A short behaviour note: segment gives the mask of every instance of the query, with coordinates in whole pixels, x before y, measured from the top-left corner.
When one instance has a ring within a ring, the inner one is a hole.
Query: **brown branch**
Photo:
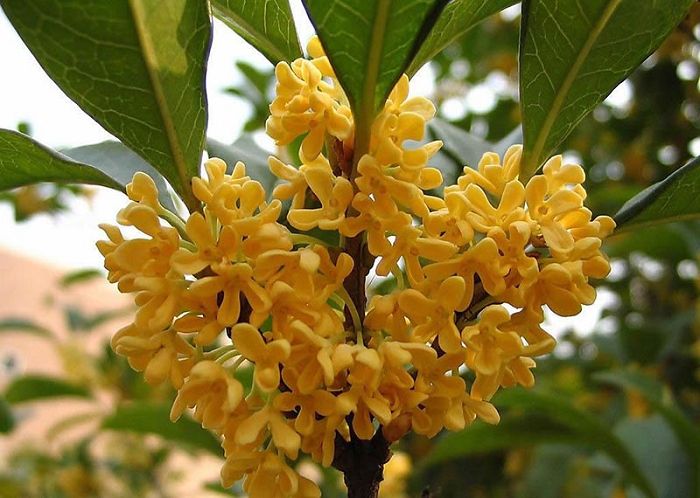
[[[344,286],[354,304],[361,319],[365,317],[366,303],[366,278],[372,266],[374,259],[368,250],[362,233],[354,237],[346,239],[344,249],[347,254],[351,256],[354,262],[353,269],[344,282]],[[346,323],[352,323],[351,317],[346,307]]]
[[[380,428],[370,440],[363,440],[357,437],[352,427],[350,418],[350,441],[346,441],[336,432],[334,466],[344,474],[344,481],[348,489],[348,498],[377,498],[380,484],[383,479],[383,467],[391,457],[390,444],[384,437]]]
[[[361,440],[352,429],[352,414],[348,420],[350,428],[350,441],[345,441],[337,432],[335,442],[335,457],[332,465],[343,473],[349,498],[374,498],[378,496],[379,486],[383,478],[383,468],[391,455],[389,448],[390,442],[386,440],[380,427],[370,440]],[[341,249],[353,259],[354,265],[352,271],[346,278],[343,284],[361,320],[365,318],[366,302],[366,278],[374,262],[374,257],[370,254],[364,239],[365,234],[361,233],[354,237],[346,238]],[[356,172],[354,168],[358,158],[353,157],[353,151],[341,141],[335,140],[328,145],[329,160],[335,174],[350,179],[356,192],[355,178]],[[346,327],[354,327],[351,313],[346,305],[345,312]],[[366,345],[369,338],[364,337],[364,330],[354,330],[354,335],[361,332]],[[357,214],[351,206],[348,210],[349,217]]]

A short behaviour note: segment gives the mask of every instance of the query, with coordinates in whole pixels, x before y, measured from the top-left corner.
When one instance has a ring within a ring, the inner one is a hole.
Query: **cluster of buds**
[[[403,75],[373,122],[367,151],[353,151],[354,124],[346,98],[316,38],[310,44],[311,59],[277,64],[277,95],[271,106],[268,133],[282,146],[303,134],[299,168],[270,157],[270,169],[282,180],[269,200],[261,184],[249,178],[240,162],[230,172],[219,158],[206,161],[207,177],[193,179],[193,191],[203,208],[183,220],[161,207],[154,182],[138,173],[127,189],[132,202],[118,214],[118,223],[143,231],[147,238],[126,240],[116,226],[103,226],[109,240],[98,242],[110,278],[122,292],[134,293],[138,309],[133,323],[116,333],[112,346],[152,383],[168,381],[179,391],[171,412],[174,420],[190,407],[201,425],[221,435],[226,458],[221,477],[226,487],[245,477],[244,488],[250,497],[318,497],[318,486],[296,472],[291,463],[303,452],[325,467],[333,464],[338,440],[372,439],[378,432],[391,443],[410,431],[431,437],[443,429],[462,430],[477,418],[496,424],[500,418],[490,400],[500,387],[533,386],[534,357],[552,351],[554,340],[542,327],[544,306],[563,316],[574,315],[596,298],[588,277],[602,278],[610,267],[600,250],[601,240],[615,227],[610,217],[593,218],[584,205],[583,168],[563,162],[560,156],[549,159],[542,172],[525,183],[519,179],[521,148],[513,145],[502,158],[492,153],[484,155],[477,169],[465,168],[456,185],[446,187],[442,198],[426,193],[442,184],[440,171],[427,165],[442,144],[437,141],[410,148],[407,143],[423,140],[426,125],[436,110],[426,98],[408,96],[408,78]],[[376,274],[395,277],[398,288],[385,295],[373,295],[365,313],[344,283],[359,263],[360,254],[347,254],[345,241],[360,237],[363,250],[376,260]],[[312,229],[337,231],[341,236],[340,247],[332,247],[304,233]],[[247,367],[254,370],[252,387],[243,387],[236,372]],[[291,200],[285,224],[279,222],[283,200]]]

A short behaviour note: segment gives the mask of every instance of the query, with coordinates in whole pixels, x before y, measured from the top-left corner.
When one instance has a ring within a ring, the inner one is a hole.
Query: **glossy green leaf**
[[[663,180],[647,188],[625,203],[615,216],[618,231],[677,221],[700,218],[700,158],[695,158]]]
[[[684,17],[693,0],[666,0],[662,1],[642,0],[524,0],[523,5],[522,32],[520,54],[520,92],[525,142],[524,173],[530,176],[555,150],[579,122],[643,61]]]
[[[116,411],[103,420],[102,427],[106,429],[135,432],[142,434],[155,434],[170,442],[181,444],[219,456],[223,454],[217,438],[191,419],[183,415],[175,424],[169,419],[170,406],[163,403],[139,402],[118,407]]]
[[[122,184],[113,177],[95,167],[75,161],[64,155],[48,148],[28,137],[16,131],[0,129],[0,191],[35,183],[44,182],[81,183],[104,186],[119,190],[124,190]]]
[[[70,397],[91,398],[91,393],[84,387],[70,383],[58,378],[40,375],[25,375],[14,379],[7,387],[4,395],[7,402],[13,404],[32,401],[36,401],[61,397]]]
[[[410,76],[416,73],[418,69],[449,45],[457,40],[469,30],[488,17],[520,1],[518,0],[453,0],[447,4],[414,58],[406,72]]]
[[[111,141],[55,151],[16,131],[0,129],[0,191],[41,182],[76,183],[98,185],[125,192],[125,186],[130,182],[135,172],[141,171],[153,178],[159,190],[160,202],[171,211],[177,211],[162,175],[139,156],[119,142]]]
[[[0,397],[0,433],[6,434],[12,431],[15,426],[15,421],[10,407],[3,397]]]
[[[592,448],[602,451],[619,465],[628,479],[649,497],[655,497],[654,490],[646,478],[640,471],[638,464],[625,446],[615,435],[609,426],[595,416],[574,406],[560,397],[517,388],[499,393],[494,401],[499,410],[506,407],[510,410],[499,425],[495,426],[477,424],[458,433],[448,435],[442,438],[428,457],[428,461],[431,465],[447,459],[483,452],[546,443],[569,443],[574,445]],[[469,433],[476,431],[475,436]]]
[[[274,64],[280,61],[291,61],[302,56],[295,26],[288,0],[212,0],[212,7],[215,15],[244,39],[258,50]]]
[[[445,153],[449,156],[462,167],[468,166],[474,168],[476,168],[483,154],[493,149],[494,145],[483,139],[467,132],[460,128],[439,118],[435,118],[429,122],[428,126],[430,134],[434,140],[442,140],[443,146],[441,151]]]
[[[61,150],[62,153],[77,161],[93,166],[117,181],[122,187],[130,183],[135,172],[144,172],[154,180],[159,192],[159,200],[163,206],[174,212],[178,212],[176,208],[165,181],[161,174],[137,154],[120,142],[112,141],[98,143]]]
[[[278,179],[269,169],[267,159],[271,154],[258,146],[250,135],[242,135],[237,141],[230,145],[225,144],[212,139],[207,139],[207,151],[210,157],[218,157],[224,160],[228,167],[229,174],[237,162],[240,161],[244,163],[246,167],[246,173],[254,180],[259,181],[270,198],[274,186]]]
[[[463,166],[468,166],[472,168],[476,168],[482,156],[487,152],[495,152],[502,157],[511,145],[522,143],[522,131],[519,126],[505,137],[496,143],[492,143],[468,132],[450,123],[439,118],[435,118],[429,122],[429,132],[434,140],[443,140],[442,150],[451,156]]]
[[[0,332],[8,332],[12,333],[21,332],[48,338],[52,337],[52,333],[45,328],[25,318],[7,317],[0,320]]]
[[[522,142],[522,131],[519,126],[497,143],[492,143],[467,132],[460,128],[438,118],[434,118],[428,125],[428,134],[432,140],[443,140],[443,148],[430,160],[430,165],[439,169],[443,176],[443,183],[442,188],[456,183],[457,179],[463,172],[464,167],[476,168],[483,154],[490,151],[495,152],[502,157],[510,146]],[[435,191],[440,196],[440,189]]]
[[[634,252],[641,252],[650,257],[661,260],[676,261],[694,258],[699,251],[693,250],[678,229],[684,225],[680,223],[673,223],[648,227],[642,230],[634,230],[625,232],[624,227],[613,234],[624,233],[624,237],[613,236],[606,240],[605,245],[606,254],[612,258],[627,257]],[[698,226],[698,233],[700,233],[700,226]]]
[[[152,0],[101,1],[95,0],[45,0],[41,2],[29,2],[22,0],[0,0],[0,4],[20,36],[48,74],[66,94],[108,131],[144,158],[166,177],[176,191],[191,208],[197,204],[190,190],[190,178],[199,172],[207,118],[204,77],[211,36],[211,21],[206,0],[171,0],[167,2]]]
[[[305,7],[335,71],[349,99],[355,119],[356,131],[356,151],[363,151],[368,147],[370,126],[376,112],[413,58],[420,44],[433,26],[446,2],[445,0],[304,0]]]

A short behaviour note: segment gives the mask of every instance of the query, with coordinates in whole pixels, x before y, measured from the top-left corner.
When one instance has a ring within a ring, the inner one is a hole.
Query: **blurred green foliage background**
[[[700,245],[700,222],[686,222],[614,236],[605,244],[614,266],[610,279],[598,284],[606,306],[592,333],[564,332],[555,354],[538,361],[536,389],[503,394],[494,401],[504,417],[499,427],[476,424],[462,433],[440,435],[431,441],[414,435],[399,444],[400,462],[387,470],[383,497],[554,498],[635,498],[651,494],[664,498],[700,497]],[[98,390],[111,390],[113,401],[83,438],[57,454],[42,449],[22,447],[12,451],[0,472],[0,497],[180,496],[166,465],[172,451],[217,453],[216,443],[187,419],[171,429],[166,417],[172,393],[149,389],[106,344],[99,356],[89,358],[93,376],[56,379],[72,397],[95,397]],[[613,214],[632,196],[700,154],[700,5],[696,4],[683,24],[617,91],[578,126],[561,151],[569,158],[581,163],[587,170],[588,204],[595,214]],[[434,82],[433,99],[443,120],[481,139],[497,143],[520,125],[517,95],[517,45],[520,16],[510,10],[480,24],[429,64]],[[246,82],[227,90],[233,98],[244,99],[253,109],[243,130],[251,134],[262,131],[273,89],[272,73],[241,62],[236,67]],[[12,380],[0,401],[0,429],[9,434],[23,422],[19,407],[44,398],[41,378],[20,375]],[[15,206],[18,221],[38,212],[62,209],[62,195],[85,195],[81,190],[44,190],[28,187],[2,197]],[[338,473],[299,463],[323,482],[324,497],[343,496]],[[119,317],[107,309],[104,318],[65,315],[73,335],[87,334],[101,322]],[[1,316],[0,333],[34,333],[31,322]],[[460,170],[448,143],[438,162],[448,178]],[[101,437],[108,437],[107,453],[96,455],[92,447]],[[231,493],[210,482],[209,492]],[[162,436],[144,443],[148,433]],[[136,445],[149,451],[130,452]],[[123,431],[137,428],[141,434]]]

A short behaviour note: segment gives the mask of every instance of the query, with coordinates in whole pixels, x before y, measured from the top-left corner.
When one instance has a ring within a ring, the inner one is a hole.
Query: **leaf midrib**
[[[356,125],[357,130],[354,159],[355,165],[369,149],[370,133],[371,122],[376,110],[376,90],[386,31],[386,27],[389,15],[392,0],[378,0],[373,23],[366,67],[367,71],[362,90]]]
[[[130,0],[128,1],[138,40],[144,56],[146,69],[156,101],[160,116],[163,123],[172,157],[178,174],[182,190],[188,198],[183,200],[191,208],[196,202],[190,190],[190,177],[187,170],[186,160],[179,142],[172,116],[168,111],[168,107],[163,86],[155,70],[157,58],[154,48],[148,36],[144,21],[145,16],[139,0]]]
[[[526,166],[525,170],[530,174],[534,173],[540,161],[540,156],[544,149],[545,143],[555,122],[560,112],[566,98],[580,70],[597,40],[617,8],[621,5],[622,0],[611,0],[603,11],[601,16],[596,23],[590,33],[583,47],[579,53],[556,94],[546,118],[541,128],[534,146],[531,153],[527,154]]]

